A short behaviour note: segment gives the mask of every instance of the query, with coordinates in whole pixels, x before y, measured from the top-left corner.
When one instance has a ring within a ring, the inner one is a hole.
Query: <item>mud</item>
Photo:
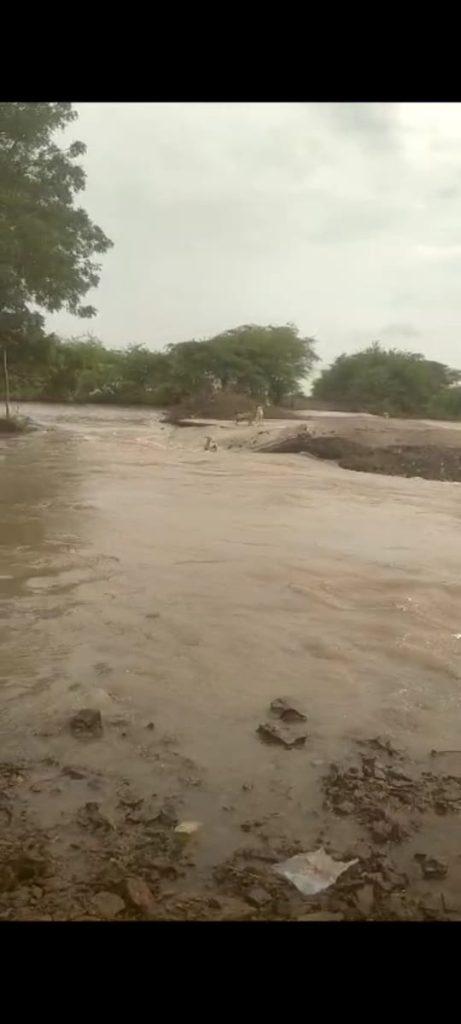
[[[50,407],[29,410],[44,429],[27,437],[3,438],[0,445],[0,588],[1,606],[0,717],[0,919],[312,920],[461,919],[459,696],[460,618],[459,490],[456,483],[345,472],[332,462],[251,450],[292,425],[248,428],[222,422],[189,431],[162,424],[149,411]],[[458,446],[459,428],[377,421],[376,417],[317,417],[307,426],[323,437],[337,431],[352,441],[367,434],[374,448],[394,443]],[[319,897],[305,897],[272,870],[275,862],[323,846],[335,859],[360,861]],[[307,719],[305,745],[294,749],[259,741],[258,724],[270,721],[294,733],[304,720],[283,719],[279,698],[286,694]],[[202,822],[194,836],[174,833],[179,821]],[[219,439],[219,452],[203,452],[205,432]]]
[[[390,476],[415,477],[434,480],[461,481],[461,446],[458,450],[452,447],[413,445],[397,445],[376,448],[342,437],[310,437],[306,430],[294,436],[268,445],[260,450],[273,453],[305,453],[320,459],[331,460],[337,463],[341,468],[361,472],[377,473]]]

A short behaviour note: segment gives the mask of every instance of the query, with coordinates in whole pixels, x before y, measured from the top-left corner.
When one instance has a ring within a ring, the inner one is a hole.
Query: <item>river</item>
[[[56,782],[63,765],[79,763],[99,777],[99,799],[112,810],[121,784],[130,785],[147,800],[151,794],[176,800],[181,817],[203,823],[194,868],[203,875],[242,842],[242,823],[257,821],[267,842],[276,835],[310,843],[319,830],[321,766],[345,756],[357,739],[386,734],[416,762],[435,748],[460,748],[461,605],[460,484],[352,473],[302,456],[263,455],[248,451],[203,452],[203,431],[164,426],[154,411],[93,406],[30,405],[22,408],[46,428],[34,434],[0,439],[1,759],[41,765],[54,762],[55,773],[36,768],[28,797],[40,826],[52,830],[72,819],[83,799],[85,782]],[[309,737],[304,752],[262,744],[254,731],[266,717],[270,700],[287,694],[297,699],[307,712]],[[104,738],[84,746],[68,732],[69,717],[83,706],[101,710]],[[218,440],[229,429],[224,423],[213,431]]]

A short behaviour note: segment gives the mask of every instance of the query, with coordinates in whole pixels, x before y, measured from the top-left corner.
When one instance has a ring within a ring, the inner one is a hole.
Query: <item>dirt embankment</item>
[[[176,425],[183,425],[181,421],[193,419],[233,420],[236,414],[243,416],[247,414],[253,416],[260,401],[241,394],[226,391],[215,394],[217,395],[195,396],[169,408],[166,414],[166,421]],[[265,418],[271,420],[301,420],[305,418],[304,412],[285,408],[275,405],[265,406]]]
[[[448,481],[461,481],[461,431],[454,426],[440,427],[422,422],[388,421],[370,417],[366,422],[360,417],[344,418],[341,422],[335,417],[318,422],[312,416],[312,425],[303,424],[280,435],[264,439],[258,447],[258,451],[270,453],[297,453],[310,455],[320,459],[334,461],[342,468],[356,471]]]

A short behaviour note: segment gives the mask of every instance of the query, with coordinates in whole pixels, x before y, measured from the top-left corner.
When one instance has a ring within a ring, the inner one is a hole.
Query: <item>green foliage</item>
[[[433,397],[428,406],[428,414],[431,418],[455,420],[461,419],[461,387],[452,387],[439,392]]]
[[[461,373],[435,361],[429,361],[419,354],[394,350],[385,350],[377,342],[354,355],[340,355],[329,369],[324,370],[314,385],[313,393],[316,398],[338,403],[355,411],[365,411],[395,415],[429,415],[436,397],[449,393],[451,385],[461,378]]]
[[[132,345],[122,351],[109,350],[91,336],[63,342],[54,335],[45,335],[38,327],[21,342],[11,346],[10,357],[11,392],[13,398],[134,403],[142,403],[160,406],[170,405],[192,396],[212,394],[217,390],[236,391],[249,397],[279,402],[298,393],[300,385],[316,358],[311,340],[299,338],[296,327],[245,327],[226,332],[208,341],[192,341],[169,346],[165,352],[153,352],[140,345]]]
[[[89,317],[95,314],[95,307],[81,305],[82,296],[98,284],[100,265],[93,260],[94,255],[104,253],[112,244],[99,227],[93,224],[84,210],[74,205],[76,195],[85,188],[85,173],[76,160],[86,151],[83,143],[75,141],[66,149],[59,148],[52,136],[76,118],[70,103],[0,103],[0,344],[10,347],[43,330],[44,320],[41,314],[30,309],[31,303],[49,312],[63,308],[80,317]]]
[[[290,324],[282,327],[246,325],[229,330],[206,341],[193,341],[170,346],[169,351],[172,379],[182,390],[183,396],[219,389],[230,390],[246,394],[256,399],[265,399],[277,403],[298,390],[301,381],[306,378],[317,358],[312,339],[299,337],[298,328]]]

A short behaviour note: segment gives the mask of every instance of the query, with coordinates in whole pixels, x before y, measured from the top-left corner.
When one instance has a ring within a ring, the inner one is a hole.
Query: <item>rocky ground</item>
[[[458,831],[461,806],[461,751],[429,752],[425,765],[414,763],[386,737],[357,742],[345,762],[326,764],[319,778],[324,810],[310,851],[299,841],[268,838],[262,819],[241,820],[242,843],[231,855],[204,871],[197,871],[197,845],[201,840],[201,822],[181,822],[181,798],[160,800],[155,793],[144,798],[123,778],[116,780],[116,801],[109,813],[101,796],[104,780],[96,773],[49,758],[39,763],[4,763],[0,765],[0,920],[276,920],[309,921],[411,920],[452,920],[461,917],[459,894],[460,856],[435,856],[433,830]],[[315,895],[305,896],[290,880],[275,873],[274,865],[295,855],[324,849],[335,861],[354,862],[334,883]],[[309,746],[304,713],[287,701],[274,701],[255,732],[255,742],[274,743],[286,749],[286,757],[300,756],[290,748]],[[51,801],[67,786],[78,787],[84,798],[62,822],[49,829],[42,826],[34,802],[42,793]],[[99,713],[88,709],[70,721],[70,730],[84,742],[103,742],[103,724]],[[194,766],[180,764],[183,785],[201,786],[200,777],[193,774]],[[172,752],[169,765],[172,775],[179,770]]]

